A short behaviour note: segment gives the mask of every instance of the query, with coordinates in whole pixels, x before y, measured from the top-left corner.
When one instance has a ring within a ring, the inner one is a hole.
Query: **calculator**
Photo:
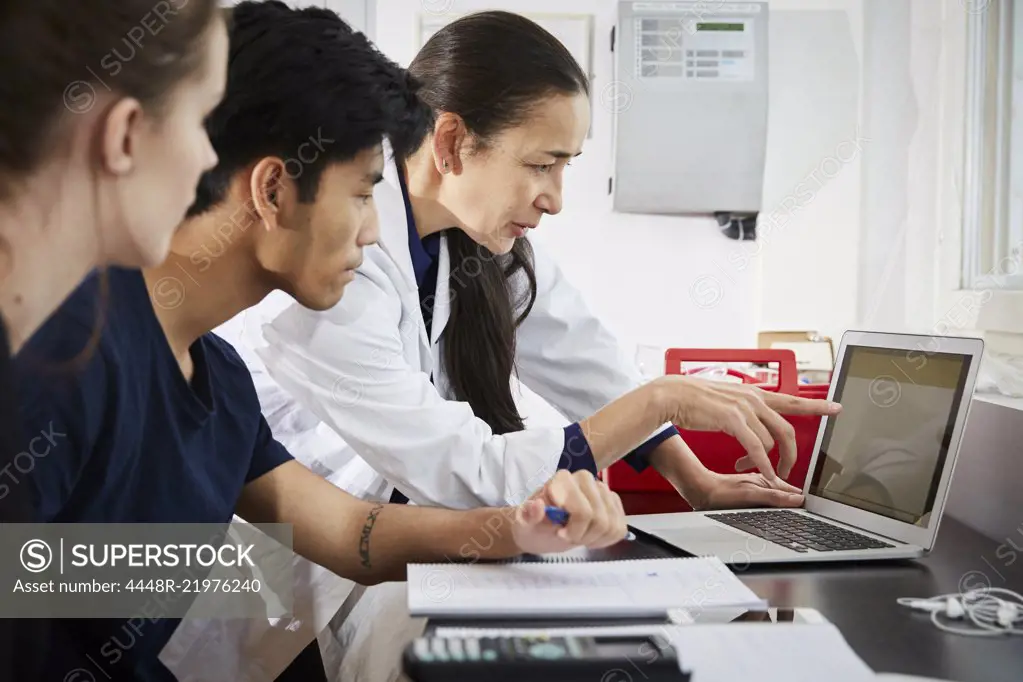
[[[404,651],[403,668],[405,675],[414,682],[523,682],[628,682],[633,679],[648,682],[688,682],[691,674],[683,670],[673,647],[661,638],[650,636],[589,637],[580,636],[541,637],[537,636],[507,637],[432,637],[416,638]]]

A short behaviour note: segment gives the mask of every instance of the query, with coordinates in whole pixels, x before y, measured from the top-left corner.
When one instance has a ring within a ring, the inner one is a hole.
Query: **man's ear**
[[[137,141],[132,137],[137,134],[143,115],[140,103],[132,98],[122,98],[115,103],[100,121],[101,140],[100,145],[101,157],[104,170],[117,175],[129,174],[136,166]]]
[[[462,171],[461,156],[462,150],[465,143],[467,130],[463,119],[456,114],[449,112],[443,112],[438,117],[435,125],[433,139],[433,151],[437,171],[442,174],[453,173],[457,174]]]
[[[279,159],[272,157],[266,157],[256,163],[250,176],[250,200],[255,211],[268,231],[278,227],[284,190],[284,163]]]

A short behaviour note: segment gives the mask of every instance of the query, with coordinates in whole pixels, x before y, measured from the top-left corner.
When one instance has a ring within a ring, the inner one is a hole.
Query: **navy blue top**
[[[423,238],[419,237],[403,175],[399,166],[398,175],[405,204],[410,254],[419,292],[421,307],[428,335],[432,326],[432,303],[436,292],[440,233],[434,233]],[[597,468],[590,446],[579,423],[577,422],[565,427],[564,445],[558,468],[572,471],[586,469],[596,476]],[[653,436],[623,458],[636,471],[641,472],[648,467],[647,457],[661,443],[679,432],[673,425]]]
[[[210,333],[193,343],[194,379],[185,380],[156,316],[140,271],[110,268],[107,292],[100,292],[98,275],[88,278],[30,341],[16,359],[25,433],[43,433],[49,444],[46,456],[35,458],[33,471],[25,479],[34,488],[36,516],[40,522],[229,523],[244,485],[292,458],[285,448],[271,437],[247,366],[228,343]],[[90,671],[96,680],[119,679],[168,682],[174,679],[157,658],[179,621],[174,619],[145,620],[138,634],[123,620],[72,620],[57,621],[47,679],[60,680],[76,667]],[[105,319],[97,345],[78,370],[56,367],[84,355],[97,324],[97,312]]]
[[[33,519],[32,491],[22,482],[25,476],[31,474],[33,461],[32,440],[25,438],[19,415],[19,398],[16,391],[7,330],[3,319],[0,315],[0,524],[13,523],[30,523]],[[0,680],[38,680],[49,653],[47,629],[50,623],[45,619],[13,619],[0,619]]]

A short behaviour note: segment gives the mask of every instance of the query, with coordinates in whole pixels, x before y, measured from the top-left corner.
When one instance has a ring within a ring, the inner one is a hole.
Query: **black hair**
[[[434,34],[411,63],[408,71],[422,86],[419,96],[437,112],[457,113],[463,120],[478,149],[485,149],[491,137],[525,122],[550,95],[589,94],[588,78],[570,53],[553,35],[526,17],[503,11],[473,13],[452,22]],[[521,430],[525,427],[511,394],[510,379],[514,369],[515,329],[529,313],[537,294],[532,250],[527,240],[518,238],[509,254],[495,258],[459,229],[447,231],[452,275],[450,281],[452,299],[449,321],[443,333],[443,362],[456,399],[466,402],[497,434]],[[527,284],[524,300],[513,300],[514,280],[523,278]],[[409,140],[408,148],[413,151],[425,142],[426,132]]]
[[[93,108],[97,93],[109,89],[122,96],[136,98],[146,107],[158,112],[179,83],[198,72],[206,60],[205,44],[211,23],[218,18],[216,0],[73,0],[3,0],[0,4],[0,63],[5,67],[0,86],[0,166],[0,199],[8,199],[23,180],[59,149],[63,137],[62,123]]]
[[[194,203],[187,216],[200,214],[223,200],[234,174],[260,158],[275,156],[285,161],[285,171],[296,183],[300,202],[314,201],[323,171],[330,164],[349,161],[359,153],[381,143],[386,136],[401,141],[407,136],[421,136],[428,126],[429,110],[415,95],[416,85],[407,72],[383,56],[361,32],[356,32],[334,12],[319,8],[293,9],[276,0],[261,2],[245,1],[232,8],[229,66],[225,96],[207,121],[207,131],[220,161],[201,178]]]

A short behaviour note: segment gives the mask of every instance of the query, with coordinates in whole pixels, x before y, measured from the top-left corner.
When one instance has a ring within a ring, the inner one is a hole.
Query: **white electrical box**
[[[726,2],[722,0],[680,1],[620,1],[617,22],[612,39],[615,60],[615,80],[601,92],[601,102],[614,115],[614,175],[611,182],[614,209],[621,212],[671,214],[755,213],[761,210],[766,147],[768,90],[767,73],[768,6],[766,2]]]

